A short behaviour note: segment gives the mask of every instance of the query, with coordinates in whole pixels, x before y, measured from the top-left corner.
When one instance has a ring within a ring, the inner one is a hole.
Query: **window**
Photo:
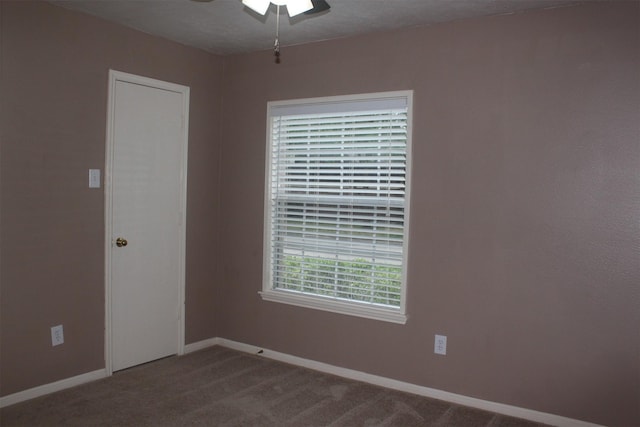
[[[262,298],[269,300],[405,324],[405,285],[407,250],[409,194],[408,190],[412,91],[403,91],[343,97],[336,97],[274,102],[268,104],[268,143],[266,177],[264,271]]]

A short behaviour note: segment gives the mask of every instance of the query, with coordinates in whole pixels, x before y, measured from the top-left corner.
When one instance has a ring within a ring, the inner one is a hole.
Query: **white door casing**
[[[106,316],[105,349],[106,368],[108,373],[184,351],[184,316],[186,185],[189,88],[183,86],[110,70],[105,182],[106,274],[105,288]],[[116,246],[116,238],[126,239],[128,245],[121,247]]]

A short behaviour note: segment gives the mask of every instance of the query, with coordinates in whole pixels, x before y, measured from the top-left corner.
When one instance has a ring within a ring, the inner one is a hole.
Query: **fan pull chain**
[[[278,64],[280,63],[280,46],[279,37],[280,15],[280,5],[277,5],[277,14],[276,21],[277,19],[276,28],[276,34],[274,47],[275,63]]]

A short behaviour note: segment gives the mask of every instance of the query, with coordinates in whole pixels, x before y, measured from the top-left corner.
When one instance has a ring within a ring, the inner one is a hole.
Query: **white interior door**
[[[183,344],[184,244],[184,217],[186,146],[186,107],[188,103],[188,88],[133,76],[112,72],[110,104],[110,166],[108,165],[110,205],[110,244],[108,259],[110,290],[110,322],[111,370],[116,371],[181,352]]]

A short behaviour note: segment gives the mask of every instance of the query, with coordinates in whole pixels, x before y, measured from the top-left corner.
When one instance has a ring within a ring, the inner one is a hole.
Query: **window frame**
[[[397,91],[287,100],[281,101],[271,101],[267,103],[267,126],[265,162],[264,225],[263,248],[263,272],[262,289],[259,293],[263,300],[354,316],[402,324],[407,322],[406,304],[407,296],[407,272],[409,239],[412,150],[412,132],[413,90],[408,90]],[[405,103],[407,110],[406,124],[407,128],[406,141],[405,185],[404,204],[403,240],[402,244],[403,250],[401,271],[400,300],[399,307],[379,306],[371,303],[337,299],[318,295],[299,293],[273,287],[272,265],[271,258],[273,246],[272,241],[271,189],[273,141],[273,110],[285,108],[305,110],[309,108],[328,108],[330,112],[333,105],[339,111],[338,107],[349,103],[384,102],[400,99]]]

